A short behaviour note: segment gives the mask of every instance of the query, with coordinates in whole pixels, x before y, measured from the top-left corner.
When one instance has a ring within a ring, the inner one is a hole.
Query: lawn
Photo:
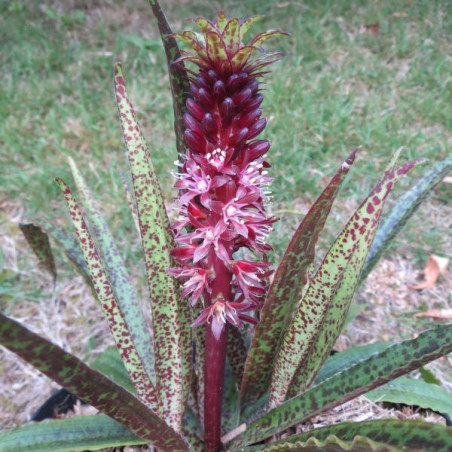
[[[171,172],[176,157],[171,100],[163,48],[147,1],[94,0],[90,2],[79,0],[28,2],[0,0],[1,79],[0,90],[0,240],[1,246],[0,305],[3,310],[22,319],[67,348],[82,354],[98,350],[106,342],[104,329],[93,320],[99,317],[96,305],[59,254],[60,277],[54,288],[26,247],[14,222],[44,216],[61,225],[69,225],[67,211],[54,179],[57,175],[71,183],[67,157],[72,157],[83,172],[121,244],[129,264],[140,279],[140,264],[134,227],[123,192],[120,172],[127,169],[113,93],[112,72],[114,61],[122,61],[130,95],[153,153],[153,160],[169,205],[174,194]],[[452,4],[447,0],[314,1],[232,0],[221,2],[161,0],[174,31],[192,27],[185,19],[199,15],[213,18],[221,8],[231,15],[265,14],[258,29],[280,28],[292,34],[270,43],[271,48],[283,50],[286,54],[267,79],[263,110],[269,122],[264,136],[273,142],[269,157],[274,178],[272,211],[281,218],[274,235],[275,262],[283,251],[289,235],[349,151],[360,145],[359,158],[336,204],[321,249],[325,248],[379,177],[393,151],[403,146],[402,161],[423,157],[430,159],[402,181],[392,198],[396,198],[432,165],[452,152]],[[414,311],[452,302],[445,280],[437,288],[415,296],[410,289],[430,253],[450,258],[451,199],[451,185],[443,184],[434,191],[391,248],[388,255],[359,296],[373,322],[386,323],[378,337],[409,336],[427,325],[429,320],[411,318]],[[0,426],[22,422],[41,401],[37,394],[50,389],[35,373],[6,354],[1,370]],[[3,390],[6,385],[20,379],[23,372],[28,376],[13,389]],[[355,332],[346,341],[373,339]],[[79,333],[88,323],[90,340]]]

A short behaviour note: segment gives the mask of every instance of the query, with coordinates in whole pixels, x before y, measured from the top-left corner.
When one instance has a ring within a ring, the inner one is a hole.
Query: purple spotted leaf
[[[382,351],[355,363],[279,406],[271,410],[249,425],[244,426],[244,432],[235,438],[227,450],[244,450],[243,446],[259,442],[323,412],[364,394],[369,391],[385,384],[389,381],[415,370],[432,361],[452,352],[452,325],[445,325],[422,332],[417,338],[390,345]]]
[[[131,171],[134,195],[136,203],[152,312],[154,343],[156,386],[159,397],[159,410],[175,430],[179,431],[186,403],[190,383],[191,361],[191,338],[189,305],[181,300],[177,282],[166,272],[172,265],[170,250],[174,248],[174,241],[159,184],[152,163],[149,150],[138,125],[132,105],[127,96],[124,79],[120,65],[116,65],[115,80],[116,97],[126,150]]]
[[[183,62],[179,60],[178,64],[173,64],[182,56],[179,47],[163,11],[160,6],[158,0],[150,0],[150,5],[158,26],[160,34],[164,47],[167,60],[171,91],[173,100],[174,120],[174,126],[176,137],[176,145],[179,155],[185,154],[185,146],[183,137],[185,126],[183,120],[183,116],[186,111],[186,101],[189,90],[189,86]]]
[[[157,410],[158,400],[156,392],[150,376],[147,372],[135,347],[131,333],[117,300],[113,289],[101,260],[96,246],[80,210],[69,188],[61,179],[56,179],[65,197],[83,255],[99,301],[124,364],[137,391],[138,396],[152,409]]]
[[[377,229],[385,201],[397,180],[411,169],[418,162],[409,162],[397,170],[395,166],[399,153],[396,153],[380,181],[351,218],[326,255],[292,318],[290,325],[284,337],[274,364],[270,392],[270,406],[275,407],[282,403],[291,387],[290,395],[296,394],[314,379],[316,375],[341,331],[351,299],[359,281],[360,274]]]
[[[266,298],[261,314],[260,322],[256,327],[255,332],[248,355],[241,390],[242,403],[246,404],[257,400],[268,388],[274,360],[278,350],[283,334],[286,330],[301,292],[307,281],[307,272],[314,259],[315,253],[315,248],[319,235],[323,228],[333,203],[346,176],[350,167],[354,161],[357,150],[350,154],[313,205],[299,226],[291,240],[276,273]]]
[[[228,336],[227,353],[228,358],[232,369],[233,374],[237,383],[239,388],[243,377],[245,365],[246,360],[248,351],[243,333],[243,332],[237,329],[231,329],[231,330]]]
[[[48,236],[42,228],[32,223],[20,223],[19,227],[26,240],[37,257],[41,265],[51,274],[54,285],[56,281],[57,273],[53,253],[50,244]]]
[[[107,224],[100,214],[98,208],[86,183],[74,162],[70,157],[69,162],[71,170],[85,209],[85,217],[88,224],[104,270],[122,314],[133,339],[133,344],[147,373],[155,385],[154,366],[154,356],[149,328],[145,319],[136,290],[132,284],[121,256],[116,246],[115,240],[111,233]]]
[[[99,372],[92,369],[73,355],[66,352],[56,345],[33,333],[16,321],[0,313],[0,343],[82,400],[96,408],[129,429],[133,433],[164,451],[190,451],[189,446],[181,436],[172,429],[151,409],[130,393]]]

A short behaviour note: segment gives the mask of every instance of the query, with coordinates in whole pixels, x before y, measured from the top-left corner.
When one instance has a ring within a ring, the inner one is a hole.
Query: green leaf
[[[359,362],[316,385],[302,394],[287,401],[280,406],[270,411],[248,427],[244,433],[238,436],[232,445],[236,447],[254,443],[263,440],[296,424],[304,421],[320,413],[361,395],[390,381],[414,370],[452,351],[452,325],[445,325],[421,333],[417,338],[389,346],[384,351]]]
[[[51,420],[39,423],[30,423],[10,431],[0,433],[0,452],[30,451],[37,452],[56,452],[94,450],[122,446],[130,446],[146,444],[144,440],[140,438],[107,416],[100,414],[93,416],[83,416],[57,420]]]
[[[397,403],[413,406],[418,406],[424,409],[429,409],[441,413],[448,413],[452,414],[452,395],[439,386],[434,384],[428,384],[421,380],[416,380],[406,377],[401,377],[387,384],[365,394],[367,398],[375,402],[384,402]]]
[[[154,363],[154,355],[152,345],[152,339],[140,303],[137,293],[131,282],[123,261],[107,224],[101,216],[91,193],[86,183],[73,160],[69,157],[69,162],[73,176],[85,208],[85,216],[87,221],[107,278],[114,293],[114,297],[119,307],[130,332],[130,337],[139,356],[142,364],[155,386]]]
[[[452,156],[450,156],[438,163],[407,192],[397,201],[395,205],[382,221],[368,255],[365,267],[360,280],[364,280],[379,260],[391,242],[404,226],[408,220],[415,212],[431,191],[446,175],[452,169]]]
[[[160,405],[160,411],[175,430],[179,431],[189,390],[191,362],[191,339],[189,306],[187,302],[180,299],[178,287],[174,279],[167,274],[167,269],[172,266],[170,251],[174,246],[174,240],[159,185],[144,138],[141,133],[131,104],[127,96],[124,78],[119,64],[115,71],[115,82],[116,96],[125,145],[131,170],[134,193],[136,202],[147,278],[149,288],[153,322],[156,383]]]
[[[77,236],[90,276],[95,288],[97,296],[121,356],[140,398],[153,409],[156,409],[158,401],[155,389],[151,379],[143,365],[140,357],[133,343],[132,336],[118,303],[94,242],[79,208],[69,188],[61,179],[56,179],[65,197],[76,232]]]
[[[19,227],[26,240],[37,257],[40,263],[51,275],[53,279],[53,283],[55,284],[57,276],[55,262],[48,236],[39,226],[31,223],[20,223]]]
[[[419,368],[419,372],[423,381],[430,384],[435,384],[441,386],[441,384],[440,380],[436,377],[432,371],[424,367]]]
[[[232,430],[238,426],[240,417],[240,409],[238,387],[229,358],[226,361],[224,384],[221,425],[223,434]]]
[[[158,416],[136,397],[100,373],[92,369],[73,355],[66,352],[56,345],[33,333],[16,321],[0,313],[0,343],[82,400],[96,408],[129,429],[139,437],[166,451],[188,451],[189,449],[183,438],[172,429]]]
[[[245,363],[246,361],[248,350],[245,343],[245,340],[241,331],[237,328],[231,328],[228,333],[227,354],[228,359],[231,366],[236,381],[239,388],[243,377]]]
[[[294,435],[266,446],[259,446],[244,448],[245,452],[264,451],[272,452],[295,451],[339,451],[344,450],[363,451],[379,450],[383,451],[403,450],[445,452],[452,450],[452,436],[449,428],[439,424],[435,424],[417,420],[384,419],[364,422],[347,422],[312,430],[298,435]],[[338,444],[342,448],[332,448],[328,446]],[[380,448],[388,445],[390,448]],[[368,440],[368,448],[365,447]]]
[[[135,394],[136,390],[128,374],[117,348],[113,346],[106,348],[103,352],[98,355],[96,359],[91,365],[93,369],[97,370],[131,393]]]
[[[373,355],[381,352],[389,346],[389,343],[379,342],[362,346],[352,347],[342,352],[334,354],[327,359],[324,365],[321,369],[315,381],[316,385],[317,384],[359,362]]]
[[[310,209],[292,238],[276,272],[262,309],[260,321],[256,327],[249,351],[241,388],[241,399],[243,406],[256,400],[267,390],[275,358],[283,334],[287,329],[300,294],[307,281],[307,272],[315,256],[315,248],[319,235],[323,228],[333,203],[356,155],[356,149],[348,157]]]
[[[203,428],[200,421],[189,407],[187,407],[184,416],[182,424],[181,433],[184,438],[190,445],[192,449],[197,452],[204,452],[204,441],[203,443],[204,433]]]
[[[376,231],[385,200],[399,177],[407,173],[417,162],[409,162],[399,169],[394,168],[399,153],[396,153],[380,181],[351,218],[328,252],[312,280],[293,317],[275,361],[270,390],[270,405],[274,407],[282,403],[286,396],[290,397],[300,392],[311,383],[322,366],[341,331],[369,249]]]
[[[160,34],[164,47],[167,60],[171,91],[173,100],[174,120],[174,126],[176,137],[176,146],[180,157],[185,154],[186,146],[185,148],[184,137],[185,125],[183,121],[183,116],[186,111],[186,102],[189,91],[189,82],[183,62],[179,61],[177,65],[173,63],[180,58],[181,54],[176,40],[173,36],[173,33],[165,16],[159,4],[158,0],[150,0],[150,5],[157,23]]]

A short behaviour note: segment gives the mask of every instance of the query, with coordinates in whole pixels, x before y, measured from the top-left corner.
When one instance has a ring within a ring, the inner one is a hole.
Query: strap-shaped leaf
[[[399,153],[396,153],[381,180],[351,218],[328,252],[308,288],[293,317],[275,361],[270,390],[270,404],[273,408],[283,402],[291,385],[290,395],[300,392],[313,380],[330,351],[342,328],[353,295],[358,283],[360,273],[377,228],[385,200],[399,177],[407,173],[417,162],[409,162],[399,169],[394,168]]]
[[[435,384],[429,384],[421,380],[416,380],[406,377],[401,377],[364,395],[369,399],[376,402],[387,402],[410,405],[432,410],[441,413],[452,414],[452,394]]]
[[[359,362],[313,387],[302,394],[287,401],[280,406],[270,411],[248,427],[244,433],[238,436],[232,445],[237,447],[258,442],[322,412],[339,405],[412,371],[452,351],[452,325],[445,325],[421,333],[417,338],[389,346],[384,351]]]
[[[158,416],[136,397],[100,373],[90,368],[76,357],[66,352],[56,345],[33,333],[16,321],[0,313],[0,343],[72,393],[118,422],[143,439],[166,451],[188,451],[189,449],[183,438],[172,429]]]
[[[107,224],[99,212],[90,190],[73,160],[69,158],[71,170],[85,209],[85,217],[90,227],[90,231],[100,257],[104,271],[114,293],[114,297],[127,325],[136,350],[147,373],[155,385],[154,368],[154,356],[150,332],[141,308],[137,293],[131,282],[127,271],[114,239]]]
[[[276,273],[261,311],[261,318],[256,328],[248,355],[241,390],[241,400],[244,405],[254,401],[266,391],[269,383],[275,357],[278,351],[282,335],[286,331],[300,293],[307,281],[307,271],[315,256],[315,246],[336,197],[348,171],[354,160],[357,152],[356,150],[350,154],[313,205],[299,226],[290,242]]]
[[[245,339],[242,332],[238,328],[230,329],[228,336],[227,351],[227,356],[232,369],[232,371],[239,388],[243,377],[244,369],[248,351],[245,343]]]
[[[180,301],[178,287],[173,278],[168,275],[167,270],[171,266],[170,251],[174,245],[173,238],[159,184],[150,158],[150,154],[140,130],[131,104],[127,96],[124,79],[120,65],[116,65],[115,80],[116,96],[125,145],[131,170],[134,193],[137,206],[141,237],[151,304],[153,321],[156,382],[161,412],[170,424],[178,431],[180,427],[188,393],[190,379],[191,343],[188,304]]]
[[[408,220],[415,212],[431,191],[445,177],[452,167],[452,156],[438,163],[424,176],[406,193],[398,200],[390,212],[384,217],[378,230],[371,248],[360,280],[364,280],[379,260],[391,242],[404,226]]]
[[[120,308],[94,242],[79,208],[69,188],[61,179],[56,179],[65,197],[76,232],[78,240],[86,262],[88,271],[95,287],[96,293],[122,359],[140,398],[155,410],[158,403],[156,392],[150,377],[147,372],[134,345],[132,335]]]
[[[221,429],[223,434],[232,430],[238,426],[240,417],[240,409],[238,387],[229,359],[226,360],[224,383],[223,398],[222,410]]]
[[[37,452],[55,452],[92,450],[125,446],[131,446],[145,444],[145,440],[140,438],[124,427],[107,416],[101,414],[93,416],[82,416],[65,419],[26,424],[13,430],[0,433],[0,452],[30,451]]]
[[[29,223],[20,223],[19,227],[26,240],[37,257],[40,263],[51,275],[55,284],[57,276],[57,273],[53,254],[47,234],[39,226]]]
[[[180,156],[184,155],[186,149],[183,136],[185,129],[185,125],[183,120],[183,116],[186,111],[186,102],[189,91],[190,92],[188,79],[183,62],[176,64],[173,63],[182,56],[176,40],[165,16],[159,4],[158,0],[149,0],[154,16],[156,19],[160,34],[164,47],[167,60],[173,102],[174,118],[174,126],[176,137],[176,144],[178,152]]]
[[[410,450],[444,452],[452,451],[452,436],[449,428],[439,424],[430,423],[420,420],[383,419],[363,422],[346,422],[317,429],[298,435],[294,435],[266,446],[257,446],[245,448],[245,452],[266,451],[270,452],[295,451],[360,450],[364,451],[379,450],[391,451],[396,450]],[[339,449],[328,448],[328,444],[335,443],[348,448]],[[363,449],[349,448],[348,442],[352,442],[355,447],[362,443]],[[374,445],[369,442],[370,448],[366,449],[364,439],[378,443]],[[375,448],[375,446],[380,447],[380,445],[390,447],[385,449]]]

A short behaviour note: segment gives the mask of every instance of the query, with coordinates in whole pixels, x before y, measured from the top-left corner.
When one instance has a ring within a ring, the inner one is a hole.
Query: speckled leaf
[[[360,280],[364,280],[373,268],[394,238],[404,226],[408,220],[415,212],[431,191],[445,177],[452,167],[452,156],[438,163],[395,203],[390,212],[384,217],[378,230],[371,248],[368,255],[364,269]]]
[[[221,418],[222,433],[224,434],[234,429],[238,426],[240,417],[240,409],[238,387],[229,359],[227,359],[226,363],[224,381],[223,399],[222,410],[222,420]]]
[[[197,452],[204,452],[204,441],[203,443],[204,433],[203,428],[200,421],[189,407],[187,407],[184,416],[182,423],[181,433],[184,438],[190,445],[193,450]]]
[[[155,410],[157,406],[157,395],[150,376],[143,365],[132,340],[132,336],[115,296],[113,289],[99,255],[98,251],[79,208],[69,188],[61,179],[56,179],[65,197],[81,249],[99,301],[122,359],[140,398]]]
[[[33,224],[43,229],[56,244],[62,249],[74,268],[84,279],[87,284],[92,290],[95,295],[94,287],[88,272],[87,265],[83,257],[83,254],[76,239],[71,235],[70,235],[64,230],[54,225],[46,220],[41,219]]]
[[[281,30],[268,30],[268,31],[260,33],[253,38],[253,40],[248,44],[251,46],[255,47],[259,47],[265,42],[269,39],[270,39],[277,36],[287,35],[288,33],[280,31]]]
[[[234,54],[231,60],[232,67],[233,67],[235,71],[242,67],[245,64],[252,53],[257,50],[255,47],[249,46],[243,46],[239,51]]]
[[[57,274],[53,253],[50,244],[48,236],[39,226],[29,223],[19,223],[19,227],[26,240],[37,257],[40,263],[51,275],[53,279],[55,285]]]
[[[206,47],[208,58],[213,62],[219,62],[227,60],[227,55],[225,47],[223,42],[217,32],[208,32],[206,35]]]
[[[245,20],[241,21],[240,28],[241,39],[242,41],[244,37],[249,30],[253,25],[264,17],[265,16],[260,15],[257,15],[246,18]]]
[[[137,398],[100,373],[90,368],[76,357],[66,352],[56,345],[33,333],[16,321],[0,313],[0,343],[53,380],[78,397],[121,424],[141,438],[168,452],[183,451],[189,451],[188,446],[180,435],[173,430],[158,416]]]
[[[189,83],[182,60],[177,64],[173,64],[181,55],[177,42],[172,35],[173,33],[165,16],[159,4],[158,0],[150,0],[150,4],[159,29],[160,34],[164,47],[167,60],[171,91],[173,100],[174,122],[174,126],[176,137],[176,146],[180,157],[185,154],[185,146],[183,134],[185,130],[185,126],[183,120],[183,116],[186,111],[186,104],[187,96],[189,92]]]
[[[136,203],[133,195],[131,189],[129,182],[125,175],[121,172],[121,178],[126,196],[127,202],[129,206],[130,211],[133,218],[136,229],[139,234],[140,230],[137,210]]]
[[[399,153],[396,153],[381,180],[351,218],[328,252],[308,288],[292,319],[275,361],[270,390],[270,404],[273,408],[283,402],[291,385],[290,396],[300,391],[315,378],[341,330],[367,254],[376,231],[385,200],[399,177],[407,173],[417,162],[409,162],[399,169],[394,168]]]
[[[107,416],[101,414],[93,416],[81,416],[43,422],[25,424],[13,430],[0,433],[0,452],[32,451],[37,452],[51,452],[80,451],[112,448],[120,446],[130,446],[146,444],[146,442],[121,425]]]
[[[244,338],[240,330],[236,328],[232,328],[229,332],[228,337],[227,350],[227,354],[234,376],[239,388],[243,377],[244,369],[248,351],[245,342]]]
[[[160,411],[171,426],[178,432],[180,427],[188,393],[190,380],[191,342],[189,322],[188,303],[180,301],[178,286],[173,278],[167,274],[167,269],[172,266],[169,252],[174,247],[174,242],[158,181],[153,168],[149,152],[136,120],[133,108],[127,96],[124,79],[119,64],[115,72],[115,84],[118,107],[132,178],[139,220],[146,272],[151,301],[155,350],[155,367],[157,391],[159,395]]]
[[[199,17],[193,20],[193,21],[200,29],[203,34],[207,33],[209,31],[215,31],[215,28],[211,22],[203,17]]]
[[[73,176],[86,211],[86,219],[90,227],[90,230],[105,272],[125,321],[130,332],[130,336],[142,363],[147,373],[155,385],[154,366],[154,357],[150,332],[141,308],[137,293],[131,282],[127,271],[114,239],[107,224],[100,214],[92,195],[74,161],[69,157],[69,162]]]
[[[196,393],[194,395],[201,423],[204,425],[204,397],[205,359],[205,344],[206,340],[205,335],[205,330],[202,328],[193,328],[194,354],[194,377],[195,381],[194,384]],[[192,315],[194,321],[202,311],[202,307],[198,306],[193,308],[193,312]]]
[[[200,45],[197,39],[192,34],[185,31],[182,34],[178,33],[173,34],[172,37],[186,44],[197,53],[198,56],[202,58],[206,58],[207,56],[206,52],[204,47]]]
[[[416,380],[406,377],[401,377],[397,379],[365,394],[367,398],[375,402],[388,402],[420,407],[424,409],[429,409],[441,413],[452,414],[452,394],[435,384],[430,384],[426,383],[422,380]]]
[[[390,346],[380,353],[361,361],[306,391],[302,394],[291,399],[266,414],[247,428],[245,432],[236,438],[232,445],[237,448],[244,445],[259,442],[296,424],[304,421],[320,413],[353,399],[398,377],[408,373],[452,351],[452,325],[444,325],[422,333],[415,339],[409,340]]]
[[[284,452],[288,451],[295,452],[403,452],[407,449],[398,448],[382,443],[373,441],[368,438],[360,436],[355,436],[353,440],[349,441],[345,441],[332,435],[323,440],[319,440],[312,435],[307,441],[302,441],[290,442],[291,437],[287,437],[286,441],[281,440],[266,446],[258,446],[243,449],[243,452],[255,451],[270,452]]]
[[[270,452],[295,451],[317,451],[356,450],[364,452],[374,450],[402,450],[446,452],[452,450],[452,436],[449,428],[439,424],[430,423],[420,420],[383,419],[363,422],[347,422],[316,429],[298,435],[294,435],[266,446],[246,447],[244,451],[249,452],[266,451]],[[351,442],[347,447],[360,444],[360,448],[345,448],[341,449],[327,448],[328,444],[343,444]],[[374,449],[372,443],[368,442],[370,448],[365,448],[365,439],[381,445],[388,445],[390,449]],[[303,448],[305,443],[312,446],[312,448]]]
[[[330,356],[326,361],[324,365],[321,369],[315,381],[315,385],[344,370],[362,360],[368,358],[373,355],[381,352],[389,346],[390,344],[386,342],[379,342],[377,343],[370,344],[363,346],[358,346],[349,348],[339,353]]]
[[[229,21],[223,31],[222,37],[226,47],[231,53],[235,53],[239,49],[241,41],[240,40],[240,28],[239,19],[235,18]]]
[[[241,391],[242,403],[246,404],[254,401],[266,391],[269,383],[275,357],[279,347],[282,335],[286,331],[300,294],[307,281],[307,271],[314,259],[315,253],[315,248],[319,235],[323,228],[333,203],[346,176],[350,167],[354,161],[357,151],[355,150],[348,157],[315,202],[299,226],[291,240],[276,272],[262,309],[260,322],[256,327],[247,360]]]
[[[135,394],[136,392],[135,388],[132,383],[117,348],[115,346],[107,347],[107,348],[97,356],[95,361],[90,365],[93,369],[97,370],[131,393]]]

